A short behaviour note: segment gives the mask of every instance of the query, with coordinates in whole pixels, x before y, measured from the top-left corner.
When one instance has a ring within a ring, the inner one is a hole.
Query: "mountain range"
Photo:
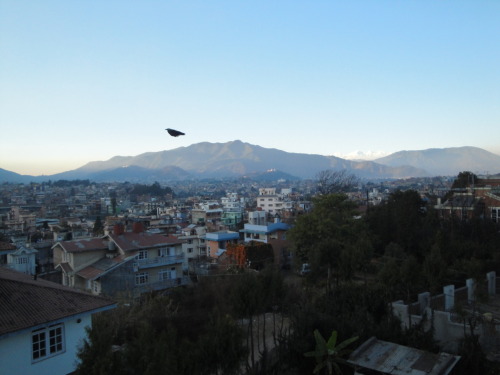
[[[237,140],[224,143],[212,143],[204,142],[171,150],[144,153],[136,156],[117,156],[105,161],[94,161],[74,170],[47,176],[31,176],[21,175],[0,168],[0,182],[38,182],[52,180],[60,180],[87,179],[98,182],[133,182],[176,181],[209,178],[251,177],[257,179],[300,179],[313,178],[321,171],[329,169],[339,170],[346,169],[361,178],[370,180],[381,179],[394,179],[412,177],[455,176],[462,171],[471,171],[477,174],[500,172],[500,156],[476,147],[465,147],[434,149],[415,151],[400,151],[372,161],[347,160],[338,157],[313,154],[291,153],[272,148],[266,148]]]

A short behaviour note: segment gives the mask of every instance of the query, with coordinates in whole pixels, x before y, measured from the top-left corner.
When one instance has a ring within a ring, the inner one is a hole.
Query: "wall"
[[[32,342],[31,334],[32,330],[27,330],[0,340],[0,374],[25,375],[59,375],[67,374],[75,370],[75,366],[77,359],[77,350],[82,341],[86,337],[85,326],[91,326],[91,317],[89,313],[78,317],[74,317],[64,322],[65,342],[65,351],[61,354],[42,360],[38,362],[32,363]],[[81,318],[81,322],[77,323],[77,318]]]
[[[465,287],[457,288],[453,285],[443,286],[443,294],[431,297],[429,292],[419,294],[417,303],[406,304],[402,301],[396,301],[392,303],[392,310],[394,315],[399,318],[403,329],[423,323],[425,330],[434,329],[434,339],[437,340],[442,350],[449,352],[457,352],[459,344],[465,334],[470,335],[470,324],[464,324],[464,318],[459,314],[459,310],[468,311],[468,316],[474,309],[477,292],[488,294],[493,298],[496,293],[496,285],[498,281],[494,272],[489,272],[487,276],[487,284],[479,290],[476,282],[472,279],[468,279]],[[484,318],[474,329],[474,334],[479,335],[482,348],[487,351],[500,344],[500,336],[497,331],[500,327],[493,323],[487,323]]]

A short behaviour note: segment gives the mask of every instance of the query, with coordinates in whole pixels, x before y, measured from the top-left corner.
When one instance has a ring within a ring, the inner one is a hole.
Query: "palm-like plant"
[[[338,333],[334,330],[327,342],[316,328],[314,334],[316,345],[315,350],[304,354],[307,357],[315,357],[317,364],[313,372],[315,374],[319,373],[325,367],[330,375],[334,373],[338,375],[342,375],[342,372],[338,364],[340,363],[344,364],[348,362],[343,357],[352,351],[345,348],[358,339],[358,336],[347,339],[337,345],[337,339]]]

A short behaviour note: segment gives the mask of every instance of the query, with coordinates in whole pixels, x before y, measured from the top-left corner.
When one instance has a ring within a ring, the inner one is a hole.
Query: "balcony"
[[[190,278],[186,276],[182,276],[174,279],[169,279],[152,283],[142,285],[134,287],[134,296],[137,297],[144,293],[150,293],[148,292],[158,291],[181,286],[187,285],[191,283]]]
[[[169,265],[181,263],[184,261],[184,255],[167,256],[159,257],[143,259],[136,259],[136,263],[139,269],[151,268],[165,265]]]

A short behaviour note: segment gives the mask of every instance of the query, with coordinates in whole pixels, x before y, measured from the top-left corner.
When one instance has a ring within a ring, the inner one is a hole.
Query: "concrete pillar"
[[[429,306],[430,308],[430,293],[428,292],[423,292],[425,293],[421,293],[418,295],[418,299],[420,310],[420,314],[422,315]]]
[[[468,303],[470,304],[474,302],[475,300],[475,286],[476,288],[475,280],[473,279],[468,279],[467,278],[466,283],[468,294]]]
[[[496,293],[496,272],[494,271],[490,271],[492,272],[487,273],[488,293],[490,295],[495,295]]]
[[[450,311],[454,306],[454,297],[455,289],[454,285],[450,285],[443,287],[443,292],[445,299],[445,311]]]

